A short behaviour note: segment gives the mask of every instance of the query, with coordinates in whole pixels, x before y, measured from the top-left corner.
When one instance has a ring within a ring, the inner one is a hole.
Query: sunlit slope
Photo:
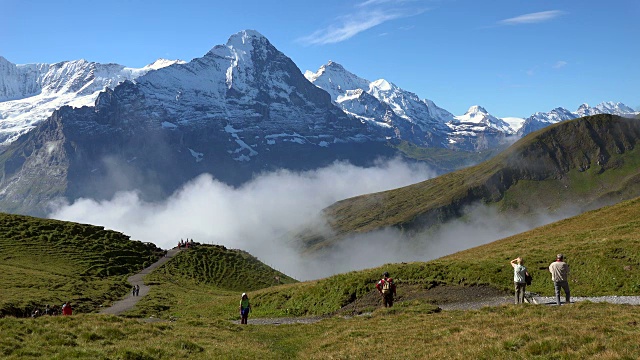
[[[303,242],[309,249],[320,248],[352,233],[363,233],[387,227],[397,227],[408,231],[417,230],[461,216],[466,205],[477,203],[493,204],[513,214],[525,214],[541,209],[552,211],[571,205],[586,210],[613,203],[640,195],[640,149],[636,146],[640,138],[640,121],[610,115],[597,115],[556,124],[527,136],[493,158],[478,165],[446,174],[436,178],[402,188],[360,196],[340,201],[324,210],[335,233],[329,236],[308,233],[301,237]]]
[[[76,309],[82,312],[92,311],[110,300],[116,299],[129,289],[126,280],[127,275],[131,274],[154,262],[160,255],[161,250],[154,245],[130,240],[128,236],[96,226],[16,215],[0,214],[0,307],[0,315],[21,315],[32,310],[36,306],[43,306],[47,304],[60,306],[65,300],[73,301]]]
[[[548,270],[549,264],[554,261],[557,253],[564,253],[571,268],[570,285],[573,296],[626,295],[637,295],[640,291],[640,197],[586,213],[488,244],[460,252],[428,262],[417,262],[385,265],[377,268],[350,272],[311,282],[306,282],[287,287],[261,290],[254,297],[254,302],[276,314],[281,309],[289,309],[297,314],[327,314],[355,301],[370,292],[383,271],[388,271],[399,284],[399,293],[408,284],[421,284],[426,289],[441,285],[487,285],[507,293],[513,290],[513,269],[508,261],[520,255],[534,278],[533,284],[526,290],[548,296],[553,295],[553,287]]]
[[[140,301],[128,315],[136,317],[159,316],[194,316],[190,307],[195,306],[196,316],[228,316],[228,307],[236,309],[240,292],[250,292],[269,287],[298,283],[296,280],[270,267],[245,251],[233,249],[228,249],[223,246],[205,244],[181,251],[169,261],[145,277],[145,282],[154,285],[151,292]],[[206,314],[201,314],[203,308]]]
[[[184,281],[216,287],[224,290],[239,291],[251,291],[279,284],[285,284],[297,282],[296,280],[266,265],[253,256],[243,250],[228,249],[223,246],[215,245],[201,245],[180,252],[170,261],[155,271],[148,277],[148,281],[160,282],[165,281],[180,282]]]

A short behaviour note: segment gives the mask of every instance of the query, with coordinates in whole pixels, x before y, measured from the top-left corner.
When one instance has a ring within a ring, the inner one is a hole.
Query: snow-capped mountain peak
[[[505,133],[506,134],[512,134],[515,132],[507,122],[492,115],[484,108],[478,105],[472,105],[464,115],[456,116],[449,126],[459,131],[461,130],[460,126],[464,127],[475,126],[480,125],[490,127]],[[469,132],[469,129],[465,130]]]
[[[466,114],[473,116],[480,114],[488,115],[489,114],[487,110],[481,106],[477,105],[473,105],[467,110]]]
[[[151,71],[182,62],[183,61],[160,59],[142,68],[130,68],[117,64],[104,64],[88,61],[84,59],[47,64],[42,63],[18,65],[12,63],[0,56],[0,119],[3,119],[2,130],[0,134],[0,143],[9,143],[20,135],[29,131],[39,122],[47,118],[57,109],[65,105],[74,107],[93,106],[98,94],[106,88],[113,88],[125,80],[133,80]]]
[[[332,101],[337,102],[340,97],[346,95],[346,91],[361,89],[367,91],[369,88],[370,81],[359,77],[348,71],[341,65],[330,60],[327,64],[321,66],[317,72],[306,71],[305,76],[308,80],[318,87],[326,91],[331,95]]]
[[[185,61],[181,60],[172,60],[161,58],[159,58],[154,62],[141,69],[156,70],[175,64],[182,64],[186,63]]]

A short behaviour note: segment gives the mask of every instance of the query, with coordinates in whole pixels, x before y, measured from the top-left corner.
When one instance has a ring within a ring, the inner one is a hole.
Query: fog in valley
[[[130,235],[132,239],[151,242],[165,249],[172,248],[182,239],[191,239],[200,243],[224,245],[229,248],[245,250],[276,269],[300,280],[314,279],[348,271],[373,267],[389,263],[428,260],[524,231],[561,218],[573,215],[578,211],[568,211],[552,216],[533,216],[524,221],[513,221],[484,206],[475,206],[468,209],[464,221],[454,221],[435,230],[413,235],[410,242],[398,231],[389,229],[348,239],[329,252],[314,257],[302,256],[291,235],[311,223],[321,224],[321,210],[339,200],[362,194],[387,190],[419,182],[434,177],[435,173],[424,165],[406,162],[397,159],[379,163],[377,167],[366,168],[340,163],[318,170],[306,172],[279,171],[262,175],[240,187],[234,188],[217,181],[208,175],[203,175],[191,181],[165,201],[153,203],[142,201],[136,192],[121,192],[108,201],[80,199],[71,204],[59,203],[48,217],[57,219],[98,225]]]

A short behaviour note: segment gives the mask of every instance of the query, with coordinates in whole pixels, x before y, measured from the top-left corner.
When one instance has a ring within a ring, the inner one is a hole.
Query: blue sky
[[[159,58],[190,60],[203,55],[215,45],[226,43],[230,35],[245,29],[254,29],[266,36],[277,48],[291,58],[301,69],[314,71],[331,59],[356,74],[370,80],[384,78],[458,115],[463,114],[469,106],[479,104],[498,117],[515,116],[526,117],[537,111],[548,111],[560,105],[574,111],[583,101],[593,106],[602,101],[620,101],[634,108],[640,107],[640,24],[640,0],[578,1],[513,0],[335,0],[153,1],[117,0],[98,2],[76,1],[24,1],[0,0],[0,55],[14,63],[54,62],[84,58],[90,61],[117,63],[132,67],[141,67]]]

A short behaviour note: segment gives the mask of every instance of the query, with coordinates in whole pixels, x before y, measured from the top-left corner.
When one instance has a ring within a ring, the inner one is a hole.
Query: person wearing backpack
[[[384,306],[387,307],[393,307],[394,296],[396,295],[396,286],[392,278],[390,278],[388,272],[384,272],[382,278],[376,285],[377,290],[378,290],[382,297]]]
[[[516,259],[512,259],[510,263],[514,270],[514,275],[515,297],[515,304],[524,303],[526,284],[526,278],[528,274],[526,267],[523,265],[523,261],[521,257],[517,257]]]

